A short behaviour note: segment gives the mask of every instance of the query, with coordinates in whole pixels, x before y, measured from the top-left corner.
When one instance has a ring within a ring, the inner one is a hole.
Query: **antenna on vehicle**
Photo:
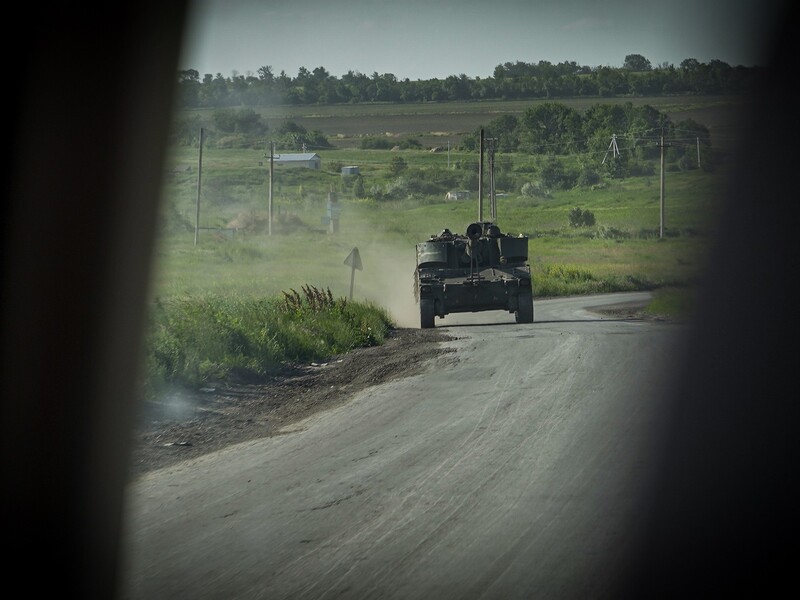
[[[489,176],[490,180],[489,191],[490,211],[491,221],[496,223],[497,217],[496,197],[495,188],[494,168],[495,164],[494,160],[495,152],[495,145],[499,138],[485,138],[484,141],[488,144],[489,164]]]
[[[483,170],[484,148],[484,128],[480,128],[479,155],[478,189],[478,222],[483,222]]]

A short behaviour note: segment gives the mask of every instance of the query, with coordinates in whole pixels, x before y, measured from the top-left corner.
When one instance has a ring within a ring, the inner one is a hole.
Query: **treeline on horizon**
[[[194,69],[178,71],[178,104],[180,108],[211,108],[284,104],[295,105],[388,102],[402,103],[481,100],[543,99],[577,97],[643,96],[679,94],[726,94],[752,91],[760,67],[732,66],[718,59],[705,63],[692,58],[684,59],[678,67],[665,63],[654,68],[648,59],[638,54],[626,55],[622,68],[604,66],[592,67],[582,66],[573,61],[554,64],[544,60],[537,63],[507,62],[496,67],[491,77],[469,77],[463,74],[425,80],[399,79],[390,73],[366,75],[357,71],[349,71],[340,77],[332,76],[322,65],[311,70],[301,67],[294,78],[282,71],[276,76],[271,66],[261,66],[255,75],[234,73],[227,77],[219,73],[202,75]]]

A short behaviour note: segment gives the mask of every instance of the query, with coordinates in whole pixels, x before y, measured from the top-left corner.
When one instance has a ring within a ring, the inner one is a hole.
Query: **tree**
[[[623,69],[634,71],[649,71],[652,69],[651,62],[643,56],[639,54],[630,54],[625,57],[623,65]]]
[[[488,125],[487,130],[490,137],[498,139],[498,148],[503,151],[515,151],[519,144],[519,140],[518,127],[519,123],[517,117],[513,115],[507,114],[494,118]]]
[[[252,109],[243,109],[238,111],[231,109],[217,109],[212,116],[212,120],[215,126],[220,132],[227,133],[240,133],[250,135],[263,135],[268,129],[267,125],[261,121],[261,116]]]
[[[568,189],[574,186],[578,175],[567,170],[561,160],[550,155],[545,161],[540,170],[541,180],[542,184],[548,189]]]
[[[180,117],[175,119],[172,123],[170,138],[171,143],[186,146],[190,146],[198,142],[199,131],[202,126],[202,122],[199,115],[195,114],[192,116]]]
[[[272,83],[274,79],[272,68],[270,65],[261,66],[257,71],[260,79],[268,83]]]
[[[700,64],[698,60],[694,58],[687,58],[680,63],[680,68],[684,71],[689,72],[693,72],[699,70]]]
[[[315,103],[408,102],[439,101],[443,100],[557,98],[580,96],[646,95],[683,92],[698,93],[739,93],[754,89],[759,68],[733,67],[717,59],[704,64],[691,57],[682,61],[679,69],[665,62],[653,68],[649,60],[639,54],[628,54],[625,59],[623,68],[581,66],[573,61],[554,64],[543,59],[537,63],[509,62],[496,66],[492,77],[472,77],[462,74],[424,80],[398,79],[394,74],[373,72],[371,76],[350,70],[339,79],[322,66],[310,70],[301,66],[293,79],[282,70],[277,76],[270,65],[261,66],[255,74],[240,75],[234,70],[231,77],[206,73],[201,81],[197,70],[189,69],[177,73],[180,106],[184,108],[205,107],[214,108],[276,104],[306,105]]]
[[[278,137],[277,142],[277,146],[283,149],[308,151],[313,148],[327,148],[332,145],[320,130],[314,130],[309,132],[302,126],[292,121],[286,121],[277,130]]]
[[[397,176],[405,170],[407,169],[407,163],[401,156],[395,155],[391,160],[389,169],[391,174],[394,176]]]
[[[214,112],[212,116],[212,121],[217,130],[224,133],[233,133],[235,130],[235,114],[233,110],[229,109],[219,109]]]
[[[608,67],[599,67],[595,73],[595,79],[598,91],[598,95],[606,97],[627,93],[629,90],[625,72],[619,69],[615,69]]]
[[[628,154],[620,154],[618,156],[612,157],[601,164],[604,169],[605,175],[611,179],[621,179],[625,177],[627,173]]]
[[[178,83],[181,84],[186,82],[195,83],[200,83],[199,71],[192,69],[186,70],[178,70]]]
[[[527,109],[523,114],[519,124],[520,136],[520,146],[530,153],[539,154],[557,154],[570,152],[576,149],[576,145],[581,131],[581,118],[579,113],[574,109],[563,104],[546,102]]]
[[[183,107],[196,107],[199,103],[199,97],[200,81],[199,72],[193,69],[178,72],[178,93]]]

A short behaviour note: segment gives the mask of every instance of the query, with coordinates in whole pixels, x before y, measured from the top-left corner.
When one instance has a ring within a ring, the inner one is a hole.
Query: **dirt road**
[[[454,337],[446,325],[459,319],[455,314],[446,321],[438,321],[438,329],[398,329],[392,332],[387,342],[381,346],[359,349],[323,363],[314,363],[289,367],[279,376],[267,382],[214,385],[199,391],[177,390],[166,394],[158,401],[150,401],[143,404],[140,424],[136,431],[131,470],[134,477],[244,441],[281,434],[285,427],[318,411],[335,407],[365,388],[420,373],[429,360],[454,351],[441,343]],[[609,317],[631,320],[652,320],[654,316],[643,313],[644,301],[634,301],[599,307],[599,312]]]
[[[130,487],[127,525],[125,598],[201,598],[224,597],[277,598],[377,597],[388,598],[528,598],[534,590],[546,597],[610,597],[627,563],[648,482],[653,428],[658,420],[663,356],[673,356],[680,326],[603,316],[587,310],[586,299],[539,302],[535,324],[517,326],[509,316],[468,315],[424,335],[424,346],[440,349],[433,360],[418,364],[418,373],[367,388],[332,408],[274,427],[272,434],[143,474]]]

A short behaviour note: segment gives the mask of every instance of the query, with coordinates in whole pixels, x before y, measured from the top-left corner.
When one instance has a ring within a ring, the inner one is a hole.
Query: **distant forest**
[[[178,71],[178,102],[180,108],[252,107],[279,104],[299,105],[384,102],[412,103],[417,102],[482,100],[543,99],[577,97],[648,96],[678,94],[725,94],[745,92],[752,89],[760,67],[732,66],[717,59],[704,64],[693,58],[684,59],[677,67],[668,63],[653,67],[648,59],[636,53],[626,56],[622,68],[581,66],[574,62],[551,63],[545,60],[535,63],[507,62],[496,67],[491,77],[469,77],[463,74],[425,80],[399,79],[390,73],[367,75],[353,70],[340,77],[333,76],[322,66],[309,70],[302,66],[294,78],[282,71],[276,76],[271,66],[263,66],[254,74],[243,75],[233,72],[231,76],[204,74],[192,69]]]

